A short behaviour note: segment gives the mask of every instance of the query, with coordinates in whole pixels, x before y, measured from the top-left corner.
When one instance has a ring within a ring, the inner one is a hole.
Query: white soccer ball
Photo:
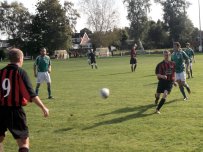
[[[105,99],[109,97],[110,93],[109,89],[107,88],[102,88],[100,91],[100,93],[101,97]]]

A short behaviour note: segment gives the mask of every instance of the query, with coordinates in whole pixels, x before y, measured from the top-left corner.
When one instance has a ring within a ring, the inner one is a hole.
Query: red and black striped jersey
[[[133,48],[132,48],[130,53],[131,57],[131,58],[135,58],[137,54],[136,50]]]
[[[26,72],[26,71],[14,64],[8,64],[7,66],[0,70],[0,106],[25,106],[29,100],[30,102],[31,100],[31,98],[36,96],[36,95],[33,89],[29,78]]]
[[[156,76],[158,74],[165,75],[167,76],[167,80],[172,81],[176,80],[175,79],[175,62],[169,61],[165,62],[167,61],[164,61],[160,62],[156,67],[155,72]],[[160,77],[159,80],[161,79]]]

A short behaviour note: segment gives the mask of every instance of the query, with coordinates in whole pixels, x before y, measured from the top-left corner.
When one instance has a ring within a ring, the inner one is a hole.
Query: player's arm
[[[166,81],[167,77],[166,75],[165,75],[157,74],[157,78],[165,79]]]
[[[51,73],[51,60],[49,59],[48,72],[49,73]]]
[[[43,103],[38,96],[36,96],[31,99],[33,103],[34,102],[40,109],[41,107],[42,113],[43,111],[44,117],[50,116],[49,115],[49,110]]]
[[[37,67],[35,63],[33,66],[34,74],[34,76],[37,77]]]
[[[161,72],[161,68],[160,64],[158,64],[155,70],[155,73],[158,79],[167,79],[167,76],[165,75],[159,74],[163,72]]]
[[[37,77],[37,68],[38,56],[33,66],[34,74],[35,77]]]
[[[19,72],[24,83],[26,89],[24,90],[22,90],[24,94],[23,95],[24,98],[28,100],[32,99],[30,100],[35,103],[37,106],[41,108],[43,112],[45,117],[47,117],[49,115],[49,111],[46,107],[42,102],[38,96],[36,96],[36,94],[33,89],[32,85],[26,71],[22,70],[19,70]],[[25,93],[26,92],[28,93]]]

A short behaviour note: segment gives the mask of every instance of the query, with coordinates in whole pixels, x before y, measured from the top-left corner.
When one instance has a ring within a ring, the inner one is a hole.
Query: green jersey
[[[187,48],[185,51],[185,52],[188,56],[189,57],[189,61],[192,62],[192,59],[194,55],[194,51],[190,48]]]
[[[174,61],[176,65],[175,68],[176,66],[175,71],[176,73],[180,73],[184,71],[185,67],[185,60],[188,60],[189,58],[185,52],[181,50],[179,51],[174,51],[171,56],[171,61]]]
[[[41,56],[41,55],[37,57],[35,61],[35,65],[37,66],[37,71],[40,72],[47,72],[49,68],[49,67],[51,64],[50,57],[46,55],[45,56]]]

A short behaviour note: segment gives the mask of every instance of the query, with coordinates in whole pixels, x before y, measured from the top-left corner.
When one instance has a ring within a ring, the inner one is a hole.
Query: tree
[[[170,47],[169,40],[169,36],[167,30],[165,29],[165,25],[162,21],[158,20],[157,23],[153,21],[149,21],[149,29],[147,35],[146,33],[146,37],[144,41],[146,46],[149,48],[163,48]]]
[[[87,24],[92,31],[101,32],[106,32],[113,29],[115,27],[116,27],[118,19],[118,13],[116,8],[114,8],[115,4],[115,1],[113,0],[80,0],[81,9],[87,17]]]
[[[9,42],[13,46],[22,48],[25,45],[29,38],[28,39],[29,31],[29,27],[31,24],[31,16],[27,9],[24,7],[22,3],[14,2],[10,4],[9,4],[5,1],[0,3],[0,30],[8,36]]]
[[[150,5],[150,0],[123,0],[124,4],[127,4],[127,10],[128,14],[127,17],[130,22],[130,28],[131,34],[130,36],[136,40],[141,39],[142,39],[145,31],[146,31],[147,27],[147,11],[149,11]]]
[[[75,27],[77,23],[77,18],[81,17],[80,16],[80,15],[77,11],[76,9],[73,9],[74,5],[72,2],[66,1],[64,3],[64,8],[66,12],[67,19],[69,23],[71,28],[72,28],[72,30],[76,31]]]
[[[186,10],[190,4],[187,0],[156,0],[156,2],[159,2],[163,7],[164,14],[163,17],[164,21],[168,28],[170,35],[172,41],[178,41],[183,42],[190,38],[190,36],[192,32],[194,29],[192,22],[188,18],[186,11]]]
[[[59,49],[68,49],[71,45],[71,37],[72,31],[69,18],[66,16],[66,12],[67,6],[66,4],[66,9],[61,6],[58,1],[59,0],[45,0],[43,1],[39,1],[37,4],[37,12],[34,18],[32,26],[32,36],[34,44],[35,50],[43,46],[47,47],[49,51],[53,51]]]

